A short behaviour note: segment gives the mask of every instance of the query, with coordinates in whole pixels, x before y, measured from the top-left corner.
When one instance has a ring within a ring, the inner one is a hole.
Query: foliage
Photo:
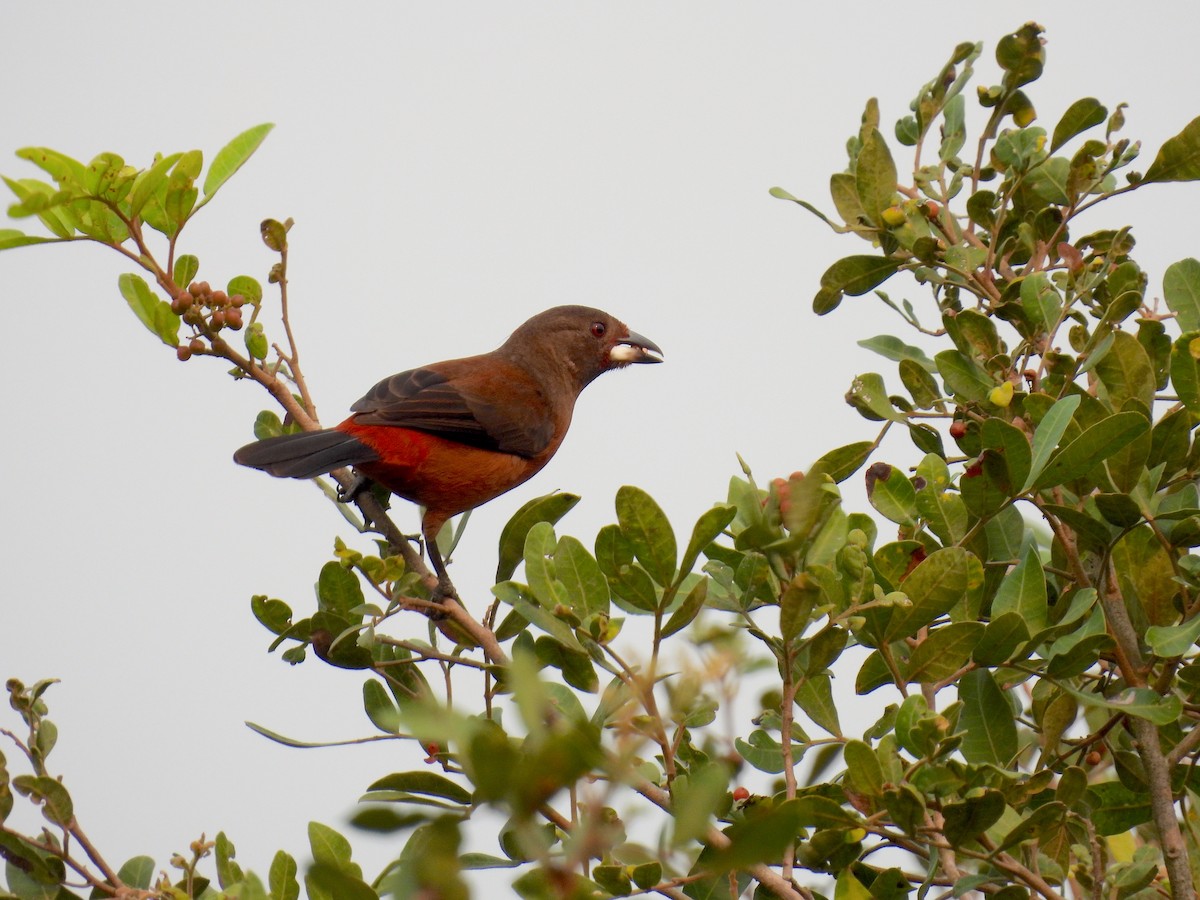
[[[559,494],[530,501],[501,533],[494,599],[482,620],[430,601],[428,573],[370,495],[352,524],[381,536],[372,554],[341,542],[320,570],[315,610],[257,595],[251,609],[293,665],[308,656],[365,672],[364,712],[384,739],[419,742],[428,754],[425,769],[384,775],[369,785],[358,826],[407,834],[404,850],[378,878],[365,880],[341,834],[313,823],[308,897],[466,897],[465,871],[504,868],[520,897],[734,897],[754,886],[755,897],[900,898],[914,893],[1067,896],[1192,896],[1195,814],[1200,618],[1200,450],[1192,435],[1200,416],[1200,261],[1182,260],[1163,275],[1164,310],[1149,302],[1128,226],[1073,234],[1077,216],[1107,199],[1154,184],[1200,179],[1200,118],[1163,145],[1142,175],[1131,170],[1141,147],[1120,136],[1124,115],[1089,97],[1073,103],[1047,133],[1027,92],[1046,63],[1040,29],[1031,23],[998,42],[999,83],[966,95],[982,45],[960,44],[886,138],[873,100],[830,187],[840,223],[779,188],[772,191],[870,246],[829,266],[812,302],[819,315],[873,292],[933,353],[886,334],[861,343],[897,364],[900,394],[877,372],[856,377],[845,399],[879,430],[876,437],[826,452],[808,471],[759,487],[747,468],[681,538],[649,493],[625,486],[591,548],[555,529],[578,498]],[[240,275],[219,292],[196,280],[198,260],[175,252],[181,230],[267,134],[260,125],[218,152],[199,193],[200,153],[171,154],[139,172],[109,153],[86,165],[44,148],[20,151],[55,182],[4,179],[18,199],[9,214],[41,219],[52,238],[0,231],[0,249],[48,240],[90,240],[112,246],[152,276],[164,300],[139,275],[122,275],[118,286],[139,319],[180,357],[217,356],[270,392],[300,429],[316,427],[286,314],[287,224],[267,220],[261,236],[280,257],[267,279],[278,286],[287,349],[273,350],[259,317],[267,302],[257,281]],[[183,876],[173,883],[141,857],[114,871],[83,836],[65,784],[45,767],[58,733],[45,714],[45,684],[11,683],[8,691],[29,736],[10,735],[31,773],[11,776],[0,759],[0,847],[13,897],[77,897],[64,883],[86,881],[95,896],[297,898],[298,864],[280,852],[264,881],[238,867],[224,834],[171,861]],[[854,664],[856,693],[879,701],[865,732],[847,735],[830,679]],[[754,672],[769,688],[745,733],[728,733],[719,716]],[[492,853],[463,852],[463,826],[482,808],[506,817]],[[16,795],[40,806],[50,828],[31,836],[4,825]],[[912,469],[879,458],[884,434],[903,428],[918,451]],[[873,516],[844,509],[837,486],[863,469]],[[928,293],[919,306],[878,289],[903,272]],[[659,812],[649,841],[626,833],[627,810]],[[419,611],[433,615],[427,641],[391,635]],[[448,707],[451,688],[481,692],[470,713]],[[285,428],[267,411],[254,425],[260,437]],[[146,241],[147,228],[167,241],[163,266]],[[212,854],[217,888],[197,869]],[[245,323],[245,352],[225,340]],[[896,160],[901,146],[913,152],[902,178]],[[968,117],[983,119],[968,145]]]

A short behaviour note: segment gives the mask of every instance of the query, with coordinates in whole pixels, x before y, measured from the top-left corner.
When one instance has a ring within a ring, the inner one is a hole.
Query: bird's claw
[[[348,485],[343,485],[339,484],[337,490],[337,501],[340,503],[351,503],[368,488],[371,483],[370,479],[359,473],[355,472],[353,481]]]

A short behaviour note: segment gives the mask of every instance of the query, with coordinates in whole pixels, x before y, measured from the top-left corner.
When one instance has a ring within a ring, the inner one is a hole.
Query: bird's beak
[[[660,348],[652,341],[631,330],[625,337],[618,341],[609,354],[610,360],[614,363],[623,365],[633,363],[659,363],[663,361],[663,354]]]

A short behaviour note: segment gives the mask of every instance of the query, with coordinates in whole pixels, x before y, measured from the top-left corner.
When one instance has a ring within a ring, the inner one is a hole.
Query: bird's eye
[[[590,330],[594,337],[599,338],[603,337],[608,329],[604,322],[594,322],[591,326]]]

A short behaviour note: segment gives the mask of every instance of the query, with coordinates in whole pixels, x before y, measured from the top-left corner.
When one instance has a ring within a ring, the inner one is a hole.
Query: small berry
[[[218,290],[213,292],[210,298],[210,304],[214,306],[224,306],[228,304],[229,298],[227,294],[224,291]]]
[[[748,799],[750,795],[748,789],[740,785],[739,787],[735,788],[732,794],[734,801],[738,802],[742,802]]]
[[[180,361],[186,361],[191,358],[192,352],[188,346],[177,346],[177,359]]]
[[[210,316],[210,326],[218,330],[224,327],[226,323],[226,315],[224,311],[220,309],[216,309]]]
[[[241,310],[237,308],[230,308],[225,311],[225,318],[227,326],[233,330],[240,330],[243,323],[243,319]]]
[[[244,296],[239,294],[234,294],[229,299],[231,305],[236,308],[241,308],[245,302]]]
[[[199,354],[204,352],[205,348],[204,342],[198,338],[194,338],[189,342],[188,347],[192,354]]]
[[[950,425],[949,432],[952,438],[960,439],[966,435],[967,431],[967,424],[961,420],[956,420]]]

